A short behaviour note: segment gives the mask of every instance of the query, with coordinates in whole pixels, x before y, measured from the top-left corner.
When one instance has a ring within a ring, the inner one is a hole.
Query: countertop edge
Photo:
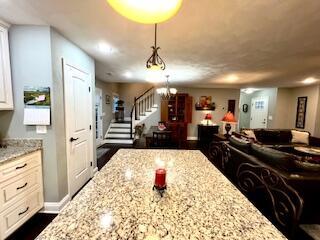
[[[11,156],[6,159],[0,161],[0,166],[1,166],[8,163],[13,161],[16,160],[16,159],[29,154],[43,149],[43,147],[28,147],[31,149],[22,149],[24,150],[20,152]]]

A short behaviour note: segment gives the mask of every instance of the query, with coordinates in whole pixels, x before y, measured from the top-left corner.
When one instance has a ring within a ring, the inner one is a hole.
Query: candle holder
[[[153,188],[153,190],[157,190],[159,193],[162,198],[163,196],[163,195],[166,189],[167,189],[166,182],[166,170],[164,169],[157,169],[155,175],[155,180]]]
[[[153,190],[157,190],[161,197],[163,197],[163,195],[165,191],[167,188],[166,186],[162,187],[159,187],[155,185],[153,186]]]

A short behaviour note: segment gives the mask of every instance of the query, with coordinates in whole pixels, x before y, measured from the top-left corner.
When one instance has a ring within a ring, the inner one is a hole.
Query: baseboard
[[[187,140],[198,140],[198,138],[193,136],[189,136],[188,135]]]
[[[93,169],[93,175],[95,175],[98,171],[98,167],[97,167]]]
[[[44,202],[44,206],[40,211],[40,213],[45,213],[58,214],[70,200],[71,200],[69,195],[67,195],[59,202]]]

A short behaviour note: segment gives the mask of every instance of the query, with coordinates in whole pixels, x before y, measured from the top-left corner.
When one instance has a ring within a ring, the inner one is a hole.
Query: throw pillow
[[[309,145],[309,135],[311,135],[307,132],[299,131],[295,130],[291,130],[292,137],[292,141],[290,142],[295,143],[301,143]]]
[[[243,134],[244,133],[250,138],[254,139],[256,141],[257,140],[255,134],[253,130],[243,130]]]

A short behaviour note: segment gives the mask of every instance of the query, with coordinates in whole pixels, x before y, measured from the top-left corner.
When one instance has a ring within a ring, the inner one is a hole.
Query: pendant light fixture
[[[165,62],[162,59],[159,55],[158,52],[159,49],[160,51],[160,47],[157,46],[157,24],[155,24],[155,35],[154,46],[150,47],[152,48],[152,54],[149,59],[148,59],[146,63],[146,67],[151,70],[165,70],[166,66]]]
[[[107,1],[113,9],[121,15],[133,21],[146,24],[151,24],[160,23],[165,21],[171,18],[178,12],[181,7],[183,0],[107,0]]]
[[[169,75],[166,75],[166,79],[167,78],[165,87],[159,88],[156,90],[157,92],[160,96],[162,100],[168,100],[177,93],[177,89],[175,88],[170,88],[169,85]]]

